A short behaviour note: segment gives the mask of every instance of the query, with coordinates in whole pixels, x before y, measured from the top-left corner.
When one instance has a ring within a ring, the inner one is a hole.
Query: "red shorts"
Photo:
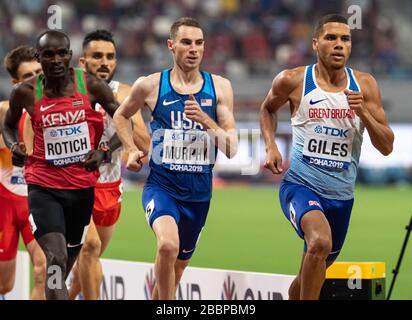
[[[28,202],[27,197],[14,194],[8,190],[0,183],[0,261],[6,261],[15,259],[17,253],[19,237],[19,233],[21,233],[25,246],[34,239],[28,217]]]
[[[98,183],[95,188],[95,199],[93,211],[93,220],[96,226],[104,227],[108,227],[114,225],[117,221],[120,215],[121,207],[121,203],[122,187],[121,180],[110,183]]]

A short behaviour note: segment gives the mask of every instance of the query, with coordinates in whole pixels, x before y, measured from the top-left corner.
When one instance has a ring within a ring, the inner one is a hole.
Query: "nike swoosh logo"
[[[68,242],[67,247],[70,248],[77,247],[81,245],[82,245],[82,243],[73,245],[69,243]]]
[[[195,248],[194,248],[190,250],[187,250],[183,249],[182,252],[185,253],[189,253],[193,251],[194,251]]]
[[[167,106],[175,103],[179,101],[181,100],[179,99],[171,101],[167,101],[165,98],[163,101],[163,106]]]
[[[40,111],[43,112],[53,107],[54,106],[56,105],[54,104],[47,106],[40,106]]]
[[[325,98],[323,99],[319,99],[321,100],[314,101],[311,99],[309,103],[311,104],[309,105],[313,105],[325,100],[328,100]]]

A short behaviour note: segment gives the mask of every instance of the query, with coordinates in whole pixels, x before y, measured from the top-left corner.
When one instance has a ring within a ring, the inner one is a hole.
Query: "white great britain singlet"
[[[306,186],[325,198],[341,200],[348,200],[353,198],[353,191],[356,178],[364,128],[358,116],[349,107],[346,96],[343,91],[334,93],[322,90],[316,82],[315,65],[311,65],[306,67],[301,101],[298,110],[291,120],[293,139],[291,162],[290,167],[283,178],[288,181]],[[360,87],[351,68],[345,68],[347,79],[347,89],[353,91],[360,91]]]
[[[98,183],[107,183],[114,182],[120,180],[121,176],[121,152],[122,148],[121,147],[112,152],[111,162],[107,163],[102,163],[100,167],[99,166],[100,175]],[[96,110],[103,114],[104,128],[103,134],[99,146],[99,147],[103,145],[106,146],[111,137],[115,134],[116,131],[114,126],[112,117],[98,104],[96,104]],[[119,86],[119,82],[112,80],[109,84],[109,86],[112,90],[115,95],[118,90]]]

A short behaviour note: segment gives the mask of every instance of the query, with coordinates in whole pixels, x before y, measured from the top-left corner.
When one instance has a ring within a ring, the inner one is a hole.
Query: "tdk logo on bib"
[[[81,126],[73,126],[71,127],[54,129],[50,131],[50,136],[53,137],[61,137],[75,135],[80,134],[82,133],[81,128]]]
[[[324,133],[323,134],[335,137],[338,137],[347,138],[349,130],[348,129],[332,128],[334,127],[321,126],[319,125],[314,128],[315,133],[320,134]]]

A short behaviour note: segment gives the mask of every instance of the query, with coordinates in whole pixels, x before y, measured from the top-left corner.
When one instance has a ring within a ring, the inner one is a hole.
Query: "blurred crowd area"
[[[412,9],[411,1],[360,0],[356,1],[340,0],[134,0],[86,0],[64,1],[32,0],[2,0],[0,6],[0,56],[3,57],[7,51],[21,44],[34,44],[36,36],[47,29],[47,21],[51,14],[46,13],[50,5],[58,5],[62,10],[62,27],[70,36],[75,59],[80,55],[82,38],[86,33],[99,28],[106,28],[114,33],[120,62],[117,77],[126,81],[133,81],[137,75],[147,74],[169,66],[171,59],[166,44],[171,24],[178,18],[184,16],[192,16],[199,20],[205,31],[206,46],[203,67],[209,71],[225,75],[232,79],[248,77],[271,77],[281,69],[310,63],[315,59],[312,50],[312,36],[315,23],[319,18],[328,13],[339,13],[349,16],[348,9],[351,5],[358,5],[362,10],[362,30],[353,30],[353,50],[350,65],[373,73],[379,77],[400,78],[412,78],[412,61],[410,36]],[[3,69],[0,76],[7,77]]]

